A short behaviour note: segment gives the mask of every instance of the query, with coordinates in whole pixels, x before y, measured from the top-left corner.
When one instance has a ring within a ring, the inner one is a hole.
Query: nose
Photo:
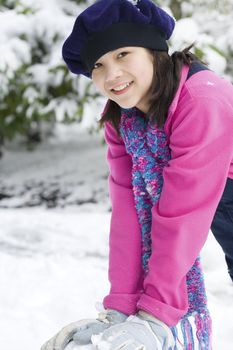
[[[119,79],[122,75],[122,71],[120,67],[117,63],[112,63],[107,66],[106,65],[105,74],[105,83],[109,85],[113,83]]]

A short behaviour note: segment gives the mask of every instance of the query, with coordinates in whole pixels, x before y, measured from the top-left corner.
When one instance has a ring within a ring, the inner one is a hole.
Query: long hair
[[[179,85],[180,78],[182,67],[186,63],[189,67],[193,61],[200,61],[197,56],[190,52],[190,50],[193,46],[193,44],[183,50],[174,52],[171,56],[166,52],[161,52],[154,50],[150,50],[153,56],[154,71],[149,99],[149,109],[145,117],[153,124],[157,124],[160,129],[163,126],[166,120],[169,107],[174,97]],[[99,122],[101,128],[106,121],[110,121],[116,130],[118,135],[120,136],[119,125],[120,124],[121,110],[120,106],[115,102],[111,100],[108,100],[107,106]]]

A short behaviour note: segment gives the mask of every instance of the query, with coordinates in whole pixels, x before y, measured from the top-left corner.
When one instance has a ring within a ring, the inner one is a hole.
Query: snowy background
[[[37,349],[63,326],[78,319],[96,317],[95,303],[102,300],[109,288],[107,277],[108,255],[108,237],[110,217],[110,206],[107,189],[108,170],[106,160],[106,147],[103,143],[103,133],[89,133],[90,128],[96,129],[96,123],[104,103],[104,99],[88,100],[84,108],[84,117],[81,123],[66,125],[61,123],[66,112],[71,116],[78,104],[76,100],[69,96],[57,99],[54,98],[46,108],[56,114],[56,122],[53,126],[53,136],[45,138],[34,151],[27,151],[18,138],[6,143],[2,149],[3,155],[0,162],[0,348],[6,350],[28,350]],[[48,47],[52,45],[54,36],[59,32],[60,37],[47,61],[31,67],[31,78],[36,84],[25,92],[30,103],[27,118],[31,116],[34,107],[38,108],[37,97],[47,93],[46,87],[52,80],[55,85],[60,83],[62,76],[58,71],[54,76],[49,69],[62,63],[60,52],[62,40],[70,30],[76,14],[85,8],[84,4],[78,6],[73,2],[66,0],[40,0],[35,3],[31,0],[23,0],[21,4],[36,7],[38,11],[27,18],[16,11],[0,10],[0,84],[0,100],[7,93],[9,80],[16,70],[24,63],[30,62],[30,48],[39,36],[45,37]],[[197,39],[212,69],[232,80],[230,61],[223,52],[232,50],[233,27],[232,22],[233,1],[223,1],[226,11],[213,5],[214,0],[210,0],[204,3],[200,1],[183,2],[183,13],[188,16],[179,20],[171,44],[173,49],[178,49]],[[232,324],[233,304],[233,286],[228,276],[223,253],[210,232],[208,240],[201,254],[206,277],[206,283],[210,310],[213,318],[214,342],[214,350],[233,350],[233,328]],[[82,95],[87,83],[85,79],[77,82],[74,78],[74,85],[78,93]],[[22,39],[22,35],[30,33],[30,40],[26,42]],[[77,350],[72,343],[66,350]],[[188,13],[195,10],[192,18]],[[163,2],[169,6],[169,0]],[[206,7],[211,5],[211,12]]]
[[[91,135],[80,128],[59,126],[56,137],[40,146],[35,151],[30,153],[11,147],[6,153],[0,164],[1,170],[1,188],[12,189],[11,198],[1,199],[0,220],[0,311],[0,346],[5,350],[24,350],[39,349],[41,344],[66,324],[83,318],[96,317],[95,303],[102,300],[103,296],[108,292],[107,269],[108,243],[108,234],[110,218],[110,206],[107,193],[107,180],[106,147],[101,144],[101,136]],[[233,342],[232,325],[233,299],[233,286],[227,274],[224,257],[211,232],[202,253],[210,308],[213,317],[214,339],[214,350],[231,350]],[[52,203],[56,200],[58,204],[52,209]],[[77,349],[69,345],[70,350]],[[13,190],[18,195],[12,195]]]

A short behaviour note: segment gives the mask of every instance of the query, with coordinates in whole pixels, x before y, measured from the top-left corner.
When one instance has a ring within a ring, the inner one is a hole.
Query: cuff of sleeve
[[[166,304],[159,301],[145,294],[142,294],[137,304],[137,309],[140,310],[146,311],[166,324],[170,327],[177,325],[177,324],[185,313],[188,311],[188,308],[183,310],[178,309]]]
[[[105,309],[113,309],[123,313],[127,315],[132,315],[136,313],[137,311],[137,303],[139,299],[141,294],[137,293],[138,294],[110,294],[104,298],[103,303]]]

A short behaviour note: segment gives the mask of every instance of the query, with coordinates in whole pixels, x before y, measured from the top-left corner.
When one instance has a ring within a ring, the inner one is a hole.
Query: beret
[[[81,13],[77,18],[75,22],[71,33],[65,41],[62,48],[62,52],[63,58],[71,72],[77,74],[82,74],[90,78],[94,64],[101,56],[110,51],[126,46],[137,46],[154,49],[160,51],[168,51],[167,41],[170,37],[173,31],[175,24],[175,19],[158,6],[154,4],[152,0],[98,0]]]

